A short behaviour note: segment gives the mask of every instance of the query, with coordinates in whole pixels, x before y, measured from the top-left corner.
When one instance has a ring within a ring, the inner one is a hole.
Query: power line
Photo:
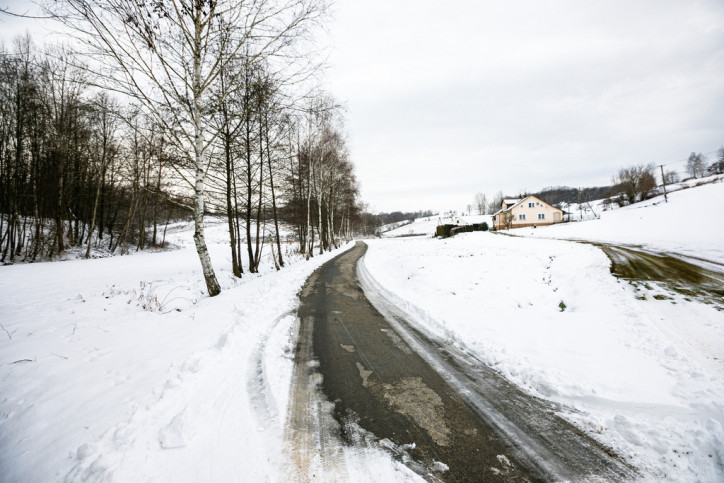
[[[667,163],[660,163],[659,166],[668,166],[676,164],[684,163],[688,161],[688,157],[675,161],[671,161]],[[702,156],[707,156],[718,153],[719,149],[705,153],[698,153],[704,155]]]

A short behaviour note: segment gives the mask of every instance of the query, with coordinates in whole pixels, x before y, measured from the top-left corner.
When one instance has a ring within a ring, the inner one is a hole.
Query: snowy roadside
[[[204,295],[199,262],[193,249],[188,230],[173,234],[179,250],[97,259],[0,267],[1,314],[0,355],[0,481],[115,480],[211,481],[272,480],[284,470],[283,432],[291,370],[297,293],[309,275],[323,263],[353,245],[305,261],[288,257],[288,266],[278,273],[266,262],[263,274],[245,274],[240,281],[231,277],[225,226],[212,224],[207,233],[210,251],[224,291],[212,300]]]
[[[647,477],[684,481],[724,479],[724,360],[724,314],[708,306],[682,298],[637,300],[635,289],[609,275],[609,260],[598,248],[562,241],[504,237],[488,233],[467,233],[446,240],[424,239],[373,240],[363,262],[369,274],[390,293],[391,298],[428,330],[466,345],[496,370],[531,393],[567,406],[564,416],[612,448],[641,469]]]
[[[721,178],[715,178],[716,182],[673,192],[668,195],[668,203],[662,196],[614,210],[601,212],[600,219],[534,228],[525,228],[510,230],[512,235],[559,239],[569,239],[635,245],[659,251],[670,252],[692,257],[691,262],[696,263],[697,259],[708,260],[724,265],[724,217],[717,214],[716,209],[724,198],[724,183]]]

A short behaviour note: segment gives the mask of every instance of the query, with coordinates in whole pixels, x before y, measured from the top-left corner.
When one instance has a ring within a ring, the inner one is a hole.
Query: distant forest
[[[436,214],[427,209],[426,211],[404,212],[397,211],[389,213],[365,214],[365,216],[369,217],[370,221],[369,225],[375,227],[382,226],[387,224],[410,220],[414,220],[418,218],[433,216]]]
[[[621,191],[620,186],[616,185],[608,186],[582,188],[575,188],[564,186],[547,187],[538,192],[531,194],[552,205],[563,203],[581,203],[610,197]]]

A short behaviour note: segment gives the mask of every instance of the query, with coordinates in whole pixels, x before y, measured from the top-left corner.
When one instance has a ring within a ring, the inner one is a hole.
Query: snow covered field
[[[710,481],[724,478],[724,314],[709,306],[677,297],[673,300],[637,299],[635,290],[628,283],[616,280],[609,273],[609,259],[596,247],[561,241],[518,238],[478,232],[463,234],[444,240],[414,238],[372,241],[364,262],[365,268],[381,287],[391,292],[393,300],[429,330],[470,347],[495,369],[534,394],[568,406],[565,416],[643,469],[647,477],[689,481]]]
[[[702,258],[724,264],[724,219],[718,211],[718,207],[724,200],[724,184],[721,177],[716,177],[717,182],[681,190],[669,194],[667,204],[662,195],[649,200],[613,210],[600,212],[601,219],[533,228],[512,229],[511,234],[546,238],[575,239],[638,245],[657,250],[671,252],[689,256]]]
[[[169,235],[170,241],[182,247],[178,250],[99,259],[30,264],[0,267],[0,315],[0,433],[0,481],[208,481],[257,481],[286,479],[288,455],[282,452],[289,383],[291,374],[297,292],[314,269],[342,251],[316,256],[308,262],[288,256],[289,266],[276,273],[268,260],[262,263],[262,275],[245,274],[240,282],[231,276],[225,224],[216,223],[208,228],[209,248],[224,292],[211,300],[206,295],[188,225]],[[409,473],[384,454],[367,449],[368,455],[348,454],[347,471],[353,476],[372,463],[375,478],[392,479]]]

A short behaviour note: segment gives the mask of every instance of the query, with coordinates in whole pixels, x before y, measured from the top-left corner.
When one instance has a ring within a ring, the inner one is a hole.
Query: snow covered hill
[[[599,210],[600,219],[534,228],[511,229],[511,234],[544,238],[573,239],[628,244],[700,258],[724,264],[724,218],[718,210],[724,199],[724,178],[719,176],[708,180],[713,182],[699,186],[692,182],[677,185],[678,190],[669,194],[667,203],[663,195],[625,207],[606,211]],[[595,206],[600,207],[600,203],[592,202]]]

